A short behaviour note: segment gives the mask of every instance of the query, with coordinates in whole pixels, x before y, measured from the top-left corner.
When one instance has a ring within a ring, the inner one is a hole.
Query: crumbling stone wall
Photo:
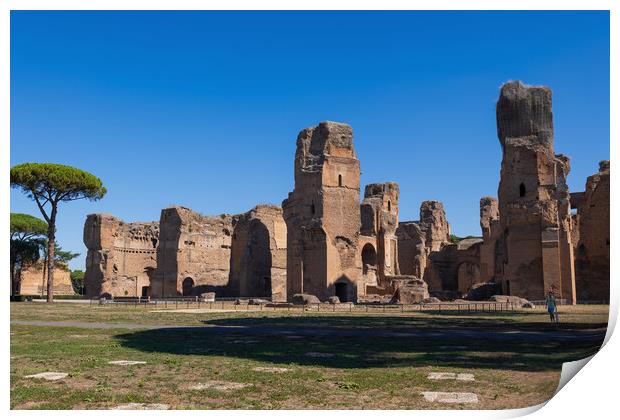
[[[398,226],[398,211],[399,185],[393,182],[370,184],[365,187],[364,199],[360,206],[361,224],[360,244],[362,265],[362,277],[359,287],[361,292],[366,289],[361,285],[379,285],[385,287],[387,283],[387,277],[400,274],[398,266],[398,241],[396,235],[396,230]]]
[[[44,264],[42,260],[34,264],[23,268],[20,272],[20,278],[19,289],[16,294],[23,295],[47,295],[47,273],[44,269]],[[61,295],[72,295],[76,293],[73,289],[69,270],[59,267],[55,267],[54,272],[54,294]]]
[[[234,225],[230,271],[231,279],[231,287],[236,295],[250,297],[268,297],[275,301],[286,301],[286,268],[287,230],[280,207],[271,205],[259,205],[250,211],[234,218]]]
[[[360,229],[360,166],[353,144],[353,132],[349,125],[332,122],[322,122],[317,126],[302,130],[298,135],[295,159],[295,187],[283,204],[283,212],[287,227],[287,296],[299,293],[313,294],[323,301],[333,294],[339,296],[341,301],[355,301],[358,293],[357,284],[361,271],[360,257],[357,249]]]
[[[92,214],[87,216],[84,228],[84,242],[88,250],[86,259],[85,286],[85,294],[90,297],[107,296],[149,296],[151,284],[157,263],[156,258],[156,253],[159,237],[159,227],[157,222],[142,222],[126,223],[114,216],[102,214]]]
[[[452,243],[444,245],[439,251],[430,252],[428,258],[428,266],[423,279],[428,283],[430,292],[450,291],[461,294],[465,294],[474,284],[480,283],[480,246],[483,241],[479,238],[470,238],[461,240],[457,244]]]
[[[138,296],[167,297],[183,295],[195,296],[205,292],[215,292],[217,296],[267,297],[276,300],[286,300],[286,227],[281,210],[278,206],[261,205],[242,215],[205,216],[184,207],[173,207],[162,210],[159,222],[145,223],[126,223],[110,215],[88,215],[84,230],[84,241],[89,249],[86,266],[86,293],[90,296]]]
[[[500,220],[503,233],[503,268],[499,280],[505,293],[531,299],[542,299],[550,289],[569,302],[575,302],[574,271],[571,236],[572,222],[570,211],[570,196],[566,182],[569,166],[568,158],[562,155],[555,155],[553,148],[553,127],[551,89],[544,87],[530,87],[518,82],[509,82],[502,86],[497,106],[497,117],[498,135],[503,153],[499,191],[499,204]]]
[[[450,243],[450,229],[443,204],[438,201],[431,200],[422,202],[420,209],[420,218],[419,222],[421,230],[426,233],[426,246],[430,252],[438,251],[445,245]]]
[[[408,275],[413,275],[419,278],[423,278],[426,268],[428,253],[426,246],[426,232],[421,230],[419,223],[415,221],[399,222],[396,233],[398,241],[398,263],[401,274]]]
[[[472,287],[482,282],[480,267],[481,255],[481,247],[483,243],[483,239],[479,238],[468,238],[460,240],[457,244],[456,257],[454,262],[457,272],[457,290],[459,294],[464,295],[471,290]]]
[[[435,256],[434,260],[430,258],[431,254],[438,253],[446,246],[450,244],[450,229],[443,204],[438,201],[429,200],[421,203],[420,210],[420,221],[404,222],[399,224],[396,234],[398,239],[399,257],[399,266],[402,274],[408,274],[419,276],[427,282],[430,291],[442,290],[444,281],[442,273],[446,271],[437,265],[444,261],[444,256]]]
[[[160,220],[160,244],[157,250],[157,268],[151,292],[153,297],[184,295],[189,296],[207,292],[215,292],[217,296],[226,296],[234,294],[229,285],[233,224],[233,216],[224,214],[219,216],[205,216],[184,207],[176,206],[162,210]]]
[[[497,244],[502,232],[501,224],[499,218],[499,204],[496,198],[487,196],[480,199],[480,224],[483,242],[480,245],[480,265],[479,269],[481,282],[490,282],[494,281],[496,273],[496,266],[500,268],[503,263],[503,258],[500,254],[502,248]]]
[[[480,269],[482,238],[469,238],[460,240],[457,244],[450,242],[450,229],[443,204],[437,201],[424,201],[420,208],[420,220],[411,222],[400,222],[397,230],[399,267],[401,274],[408,274],[424,279],[432,293],[447,292],[464,294],[475,284],[480,283],[482,278]]]
[[[575,260],[576,287],[578,301],[609,301],[610,297],[610,166],[609,161],[601,161],[598,172],[587,178],[586,189],[578,208],[579,239],[576,243]]]

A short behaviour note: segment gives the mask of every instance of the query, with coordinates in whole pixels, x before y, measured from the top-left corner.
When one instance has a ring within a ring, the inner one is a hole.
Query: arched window
[[[524,197],[526,193],[526,189],[524,184],[522,182],[519,187],[519,195],[520,197]]]
[[[391,211],[391,202],[392,201],[388,200],[387,207],[388,207],[388,211]]]
[[[362,252],[363,273],[366,274],[368,270],[369,266],[376,268],[377,264],[377,257],[375,249],[372,245],[368,243],[363,247]]]
[[[314,203],[312,203],[311,206],[311,211],[312,215],[315,215],[315,211],[316,211]]]
[[[342,176],[340,173],[338,176],[338,186],[341,187],[343,186]]]
[[[191,296],[195,284],[193,279],[190,277],[188,277],[183,280],[182,285],[182,295],[185,296]]]

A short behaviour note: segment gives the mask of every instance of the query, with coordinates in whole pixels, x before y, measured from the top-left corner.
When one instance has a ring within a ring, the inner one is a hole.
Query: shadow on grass
[[[291,364],[345,369],[398,367],[479,368],[525,371],[541,371],[558,370],[564,362],[580,359],[592,355],[600,348],[604,335],[604,330],[599,334],[592,334],[588,330],[595,327],[604,328],[606,324],[578,324],[562,325],[558,329],[538,323],[518,323],[518,330],[529,331],[517,336],[490,330],[499,326],[491,320],[468,320],[467,327],[480,330],[467,335],[452,333],[447,329],[464,327],[453,319],[428,318],[421,324],[411,324],[399,331],[423,331],[422,335],[409,337],[372,335],[364,332],[379,333],[392,321],[402,323],[402,317],[394,320],[389,317],[364,317],[364,325],[376,328],[355,328],[349,323],[356,321],[337,316],[321,317],[292,316],[284,318],[234,318],[211,320],[207,323],[220,327],[197,327],[152,329],[117,335],[123,346],[141,351],[194,356],[224,356],[277,364]],[[338,328],[332,328],[331,334],[326,334],[327,326],[348,325],[347,334],[338,335]],[[539,331],[549,330],[549,335],[533,335],[534,326]],[[294,323],[312,321],[304,327]],[[515,330],[515,325],[510,324],[510,331]]]
[[[422,316],[361,315],[336,313],[321,315],[315,313],[305,314],[292,314],[288,316],[260,316],[210,319],[202,322],[209,325],[230,326],[276,327],[343,327],[359,329],[378,328],[389,330],[400,330],[404,328],[410,328],[418,330],[457,329],[467,328],[488,331],[505,331],[509,330],[528,331],[558,331],[579,333],[589,330],[598,330],[607,328],[607,323],[587,323],[563,322],[557,325],[547,322],[533,321],[543,316],[545,320],[548,315],[537,313],[517,313],[513,315],[505,313],[487,313],[476,315],[449,314],[445,312],[425,311]]]

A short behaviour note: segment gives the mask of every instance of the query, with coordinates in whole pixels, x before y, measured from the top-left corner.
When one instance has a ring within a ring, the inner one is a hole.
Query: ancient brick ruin
[[[365,189],[363,200],[360,204],[360,163],[356,156],[351,127],[345,124],[330,122],[321,122],[318,126],[302,130],[297,139],[297,148],[295,160],[295,188],[282,204],[288,232],[287,287],[289,296],[301,293],[312,294],[323,300],[336,295],[341,302],[357,301],[370,295],[392,297],[399,288],[408,289],[410,295],[428,297],[425,283],[412,275],[401,275],[398,265],[398,242],[397,238],[399,186],[392,182],[368,185]]]
[[[377,286],[376,291],[391,287],[390,283],[394,276],[401,274],[398,265],[398,241],[396,235],[396,231],[398,224],[398,210],[399,186],[394,181],[381,184],[370,184],[365,187],[364,199],[361,204],[360,212],[361,216],[361,226],[359,242],[361,248],[362,274],[361,280],[363,284],[363,288],[368,294],[368,286]]]
[[[37,263],[19,270],[20,280],[18,289],[16,290],[16,294],[21,295],[37,295],[41,296],[47,293],[47,272],[44,268],[43,261]],[[72,284],[69,270],[59,267],[55,267],[54,274],[54,292],[59,295],[74,295],[75,293]]]
[[[205,216],[183,207],[163,208],[159,222],[139,223],[125,223],[113,216],[101,215],[88,215],[84,230],[84,241],[88,249],[85,284],[86,294],[90,296],[148,296],[152,297],[185,296],[195,296],[207,292],[214,292],[219,296],[238,296],[267,297],[276,300],[286,300],[285,274],[286,268],[286,229],[280,208],[276,206],[261,205],[244,214],[238,215]]]
[[[578,238],[573,238],[575,249],[575,270],[577,299],[587,301],[609,301],[610,288],[610,183],[610,161],[601,161],[599,171],[588,178],[585,192],[581,194],[579,202],[575,203],[577,211],[576,216]]]
[[[341,300],[348,301],[354,300],[358,293],[357,284],[361,271],[361,257],[358,252],[358,242],[360,231],[360,164],[354,149],[352,128],[348,125],[329,122],[323,122],[316,127],[304,129],[298,134],[294,170],[295,188],[283,203],[284,218],[287,225],[288,240],[287,257],[287,291],[289,296],[300,293],[312,294],[323,300],[336,294]]]
[[[398,230],[401,271],[423,277],[434,295],[456,297],[468,294],[476,285],[495,284],[494,292],[541,300],[549,290],[568,303],[583,301],[605,301],[609,299],[609,161],[602,162],[600,172],[588,178],[585,193],[569,193],[566,177],[570,168],[568,157],[553,153],[553,125],[550,88],[528,87],[519,82],[509,82],[502,87],[497,106],[498,135],[503,152],[498,199],[484,196],[480,201],[480,224],[483,238],[468,238],[453,244],[447,243],[444,231],[449,233],[443,212],[423,223],[425,210],[421,210],[420,222],[401,222]],[[434,241],[428,237],[431,232],[439,232]],[[571,207],[578,211],[571,216]]]
[[[501,242],[498,243],[503,232],[499,218],[499,204],[496,198],[487,196],[480,199],[480,225],[482,233],[482,242],[480,245],[480,281],[483,283],[492,282],[496,276],[500,277],[502,264],[500,251],[501,247]]]
[[[84,228],[84,242],[88,250],[86,261],[86,272],[84,282],[85,294],[89,296],[141,296],[147,293],[149,287],[157,266],[156,256],[159,237],[159,226],[156,222],[140,223],[142,222],[126,223],[114,216],[103,214],[92,214],[87,216]]]
[[[549,291],[570,302],[576,302],[573,252],[571,235],[572,221],[570,210],[570,196],[566,180],[570,167],[568,158],[554,153],[553,123],[551,101],[551,90],[544,87],[528,87],[519,82],[512,82],[503,85],[497,105],[498,135],[503,152],[499,190],[498,189],[500,221],[503,233],[503,266],[495,280],[507,294],[512,294],[529,299],[540,299]]]
[[[431,291],[440,291],[451,287],[443,283],[449,283],[442,274],[443,268],[440,256],[443,249],[450,244],[450,229],[442,202],[436,201],[424,201],[420,208],[420,217],[418,221],[408,221],[399,223],[396,233],[398,240],[400,269],[403,274],[414,275],[426,281]]]
[[[299,132],[294,162],[294,187],[281,206],[261,205],[241,215],[205,216],[183,207],[173,207],[162,210],[159,222],[127,223],[108,215],[88,215],[83,239],[88,248],[86,284],[87,295],[168,297],[213,292],[219,297],[263,297],[278,301],[291,301],[296,294],[314,295],[321,301],[354,302],[372,300],[410,303],[423,301],[431,295],[441,299],[482,298],[501,293],[540,301],[549,290],[568,303],[609,300],[609,161],[602,162],[599,172],[588,178],[585,193],[569,193],[566,180],[570,167],[568,157],[555,153],[550,89],[544,87],[531,87],[515,81],[503,85],[497,105],[497,127],[502,153],[498,197],[480,198],[480,237],[455,238],[451,234],[443,204],[435,200],[421,203],[419,221],[398,222],[399,186],[393,182],[368,184],[360,200],[360,164],[355,151],[351,126],[328,121]]]
[[[286,226],[280,207],[272,205],[259,205],[250,211],[238,217],[233,232],[233,243],[231,263],[231,275],[233,286],[232,294],[236,296],[269,297],[275,301],[287,301],[286,278],[287,236]]]

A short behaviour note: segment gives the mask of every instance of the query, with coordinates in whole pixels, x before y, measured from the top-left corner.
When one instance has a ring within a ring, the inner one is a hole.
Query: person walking
[[[559,321],[558,315],[557,312],[557,306],[555,297],[553,291],[549,291],[547,296],[546,299],[546,304],[548,312],[550,316],[550,321],[554,323],[558,323]]]

